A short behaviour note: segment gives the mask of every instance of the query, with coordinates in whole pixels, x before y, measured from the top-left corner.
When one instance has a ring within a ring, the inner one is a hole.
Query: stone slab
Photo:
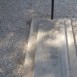
[[[68,67],[69,69],[68,63],[66,47],[66,42],[65,33],[64,20],[55,20],[53,21],[49,19],[47,20],[48,19],[43,19],[41,20],[40,18],[40,22],[38,21],[39,22],[38,27],[37,41],[37,45],[35,53],[35,57],[34,70],[34,77],[52,77],[50,76],[55,77],[69,77],[69,71]]]
[[[70,72],[69,70],[70,76],[71,77],[77,77],[77,72],[76,74],[77,70],[77,60],[76,49],[76,45],[75,47],[76,43],[75,45],[75,39],[77,39],[73,36],[77,36],[75,34],[77,33],[72,30],[76,30],[72,27],[74,27],[73,24],[74,23],[70,20],[66,20],[67,33],[67,37],[68,43],[67,41],[68,47],[68,54],[69,64],[69,68]],[[73,19],[72,18],[72,20],[73,20]]]
[[[31,24],[31,27],[29,37],[27,48],[26,56],[24,61],[24,65],[25,75],[24,73],[23,77],[33,77],[33,73],[34,63],[34,59],[36,47],[37,38],[36,40],[37,36],[38,26],[37,27],[38,23],[38,22],[34,20],[33,20]]]
[[[28,72],[26,73],[25,73],[24,77],[26,76],[27,77],[52,77],[50,76],[55,77],[76,77],[77,75],[76,70],[77,72],[77,61],[76,50],[74,37],[73,24],[72,20],[70,19],[62,19],[54,20],[43,18],[34,18],[31,25],[31,29],[29,38],[27,50],[27,54],[26,56],[24,65],[25,69],[29,68]]]

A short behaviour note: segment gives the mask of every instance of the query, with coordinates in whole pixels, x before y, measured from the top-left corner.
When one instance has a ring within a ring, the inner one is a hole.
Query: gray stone
[[[31,18],[23,15],[26,15],[23,12],[24,9],[25,11],[25,5],[24,7],[23,5],[24,1],[27,4],[27,3],[31,3],[27,0],[26,1],[26,2],[24,0],[23,1],[19,0],[15,1],[17,0],[9,1],[11,0],[6,1],[8,0],[0,0],[0,77],[20,77],[22,76],[24,72],[23,67],[24,69],[23,65],[26,54],[26,52],[27,48],[26,48],[28,40],[29,33],[31,21]],[[29,4],[27,5],[26,4],[26,9],[28,7],[32,7]]]
[[[31,23],[33,23],[31,30],[30,35],[31,36],[28,44],[28,52],[33,52],[35,54],[35,58],[34,59],[33,54],[27,54],[27,56],[25,60],[26,63],[28,60],[28,65],[30,65],[29,68],[32,68],[33,66],[34,71],[32,73],[34,74],[32,74],[29,72],[28,71],[29,76],[27,77],[30,77],[30,73],[32,77],[52,77],[50,76],[55,77],[76,77],[77,75],[76,70],[77,72],[77,60],[76,51],[74,39],[73,35],[74,35],[73,33],[72,24],[74,24],[74,20],[72,23],[72,20],[68,19],[51,20],[49,19],[40,19],[36,18],[38,19],[32,19],[35,20]],[[34,34],[33,35],[32,29],[33,30],[36,32],[35,36],[33,36]],[[38,29],[33,29],[33,27],[35,27]],[[76,20],[75,23],[76,25]],[[36,34],[37,34],[37,38],[36,35]]]
[[[63,77],[62,72],[62,68],[61,57],[62,57],[61,53],[62,49],[64,52],[65,46],[65,35],[64,30],[65,32],[64,27],[64,25],[61,25],[64,24],[64,22],[62,22],[54,21],[54,22],[50,20],[41,20],[38,26],[39,26],[38,30],[37,41],[37,48],[35,54],[35,58],[34,73],[34,77],[52,77],[50,76],[55,77]],[[67,77],[66,74],[65,72],[65,77]],[[63,23],[61,24],[59,23]]]
[[[3,77],[20,77],[22,76],[24,72],[23,68],[24,68],[23,66],[26,54],[28,38],[30,29],[30,26],[32,18],[37,17],[46,17],[50,18],[51,8],[51,0],[22,0],[0,0],[0,76]],[[55,0],[55,7],[54,14],[54,18],[70,18],[75,17],[76,19],[77,15],[77,0]],[[75,32],[74,32],[76,37],[77,37]],[[76,28],[73,30],[76,31]]]
[[[68,71],[69,71],[68,60],[66,48],[66,42],[65,33],[64,20],[61,20],[63,19],[57,21],[57,20],[52,21],[49,19],[36,19],[34,20],[38,21],[39,24],[37,25],[38,27],[38,32],[36,40],[37,38],[37,46],[35,51],[35,55],[34,68],[34,77],[52,77],[50,76],[55,77],[69,77],[68,74],[69,74]]]

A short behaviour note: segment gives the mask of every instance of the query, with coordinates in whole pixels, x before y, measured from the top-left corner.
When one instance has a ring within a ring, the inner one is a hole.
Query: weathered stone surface
[[[71,24],[75,23],[71,21],[73,20],[67,19],[62,19],[51,21],[53,20],[47,19],[34,19],[34,21],[32,22],[35,27],[37,27],[37,29],[35,29],[35,33],[36,32],[38,31],[37,36],[32,36],[32,34],[34,35],[31,30],[30,36],[31,35],[31,37],[30,37],[31,41],[29,41],[29,45],[28,49],[31,53],[31,51],[35,54],[35,58],[34,60],[33,54],[28,54],[25,61],[26,62],[28,58],[30,62],[30,63],[28,62],[31,67],[28,68],[32,68],[33,66],[34,72],[31,73],[33,73],[32,75],[28,70],[29,75],[31,74],[31,76],[36,77],[52,77],[50,76],[55,77],[76,77],[77,75],[76,70],[77,72],[77,60],[76,51],[74,38],[73,29],[73,25]],[[32,41],[32,39],[34,40],[36,41]],[[33,31],[33,28],[32,29]]]
[[[34,17],[50,17],[51,4],[51,0],[0,0],[0,76],[3,77],[10,77],[14,76],[15,77],[19,77],[19,76],[21,77],[24,71],[23,68],[24,68],[23,66],[25,58],[25,54],[27,54],[23,52],[26,51],[27,47],[27,41],[29,34],[31,19]],[[54,18],[59,18],[68,17],[72,18],[70,17],[75,17],[76,19],[77,15],[77,0],[55,0],[55,5]],[[76,36],[76,33],[75,34]]]
[[[23,77],[33,77],[33,73],[34,65],[34,60],[36,47],[37,39],[38,26],[38,22],[35,20],[33,20],[31,24],[30,34],[27,47],[27,51],[26,56],[24,62],[24,67],[25,75],[24,73]]]
[[[38,27],[37,41],[37,45],[35,53],[35,57],[34,70],[34,77],[52,77],[50,76],[55,77],[68,77],[68,69],[69,71],[68,66],[68,61],[67,57],[68,59],[67,55],[66,46],[65,29],[64,24],[64,20],[58,20],[52,21],[48,19],[49,20],[43,19],[38,20],[40,21],[36,20],[39,22]]]

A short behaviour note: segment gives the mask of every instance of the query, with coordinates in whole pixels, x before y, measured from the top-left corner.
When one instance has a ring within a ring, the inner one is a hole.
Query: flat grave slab
[[[74,33],[75,33],[73,29],[72,20],[68,19],[62,19],[54,20],[42,18],[41,19],[37,18],[33,19],[31,27],[30,36],[30,37],[28,45],[28,52],[32,52],[35,54],[27,54],[29,61],[33,63],[33,75],[31,76],[36,77],[76,77],[77,75],[77,62],[76,49],[74,37]]]

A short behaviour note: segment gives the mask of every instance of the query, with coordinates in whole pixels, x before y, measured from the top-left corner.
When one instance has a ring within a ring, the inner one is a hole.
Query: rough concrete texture
[[[54,0],[54,17],[56,19],[56,18],[77,18],[77,0]],[[37,17],[49,17],[50,18],[50,15],[51,15],[51,2],[52,0],[32,0],[33,3],[32,8],[31,10],[28,11],[31,13],[34,18],[36,15]],[[31,12],[32,12],[32,13]]]
[[[54,0],[54,16],[55,20],[57,18],[77,18],[77,0]],[[35,1],[37,0],[32,0],[34,1],[33,4],[33,8],[32,6],[33,12],[34,15],[32,16],[45,17],[49,17],[50,19],[51,11],[51,1],[53,0],[41,0],[43,1],[39,0]]]
[[[28,3],[31,3],[27,0],[26,1],[22,0],[0,0],[0,77],[22,77],[23,72],[24,74],[23,65],[24,61],[26,52],[27,38],[28,40],[30,26],[31,20],[28,16],[27,9],[28,11],[31,6],[32,5]],[[26,10],[26,14],[25,12]]]
[[[57,18],[77,18],[77,0],[54,0],[55,2],[55,6],[54,17]]]
[[[27,41],[29,33],[30,28],[30,24],[33,17],[50,17],[51,5],[50,7],[51,3],[50,0],[0,0],[0,77],[22,77],[22,76],[24,72],[23,67],[24,69],[23,65],[26,54],[26,49]],[[76,13],[77,11],[77,5],[76,7],[77,0],[55,0],[55,11],[54,16],[55,18],[72,17],[77,17]]]

